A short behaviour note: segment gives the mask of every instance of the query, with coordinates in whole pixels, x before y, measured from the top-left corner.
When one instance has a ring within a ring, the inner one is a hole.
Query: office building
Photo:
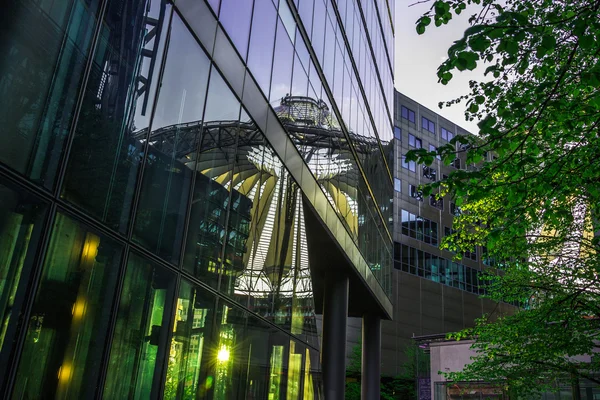
[[[363,380],[364,399],[379,398],[380,320],[391,318],[393,178],[389,167],[393,150],[393,2],[386,0],[74,0],[54,1],[8,0],[0,16],[0,135],[0,398],[329,399],[343,399],[346,317],[362,317],[365,354]],[[318,329],[315,316],[323,314],[323,323]]]
[[[459,151],[456,160],[447,166],[437,158],[431,166],[418,165],[414,162],[405,162],[404,157],[410,149],[423,148],[431,151],[447,143],[456,135],[472,135],[469,132],[399,92],[395,92],[394,121],[394,227],[393,231],[394,247],[394,267],[391,280],[394,315],[392,321],[384,321],[382,325],[382,375],[392,377],[401,374],[406,364],[415,361],[408,358],[408,349],[412,344],[412,338],[458,331],[473,325],[475,319],[485,314],[496,314],[508,312],[514,307],[478,297],[485,292],[480,278],[482,269],[497,266],[496,262],[487,256],[484,248],[479,247],[465,253],[459,261],[454,259],[455,254],[439,248],[442,238],[451,232],[453,217],[461,212],[449,195],[439,199],[434,196],[424,197],[419,190],[419,186],[441,179],[455,170],[473,167],[465,165],[465,155]],[[350,319],[347,353],[360,342],[360,320]],[[423,376],[417,382],[424,386],[429,386],[429,371],[423,371]]]

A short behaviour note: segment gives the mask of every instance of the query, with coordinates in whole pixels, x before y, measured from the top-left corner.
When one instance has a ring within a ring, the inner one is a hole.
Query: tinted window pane
[[[268,98],[270,84],[275,32],[277,17],[276,11],[271,0],[256,0],[254,8],[250,46],[248,57],[248,66],[258,84]]]
[[[269,102],[273,106],[278,106],[282,98],[290,93],[291,77],[292,68],[294,56],[293,47],[282,22],[279,19],[277,29],[277,33],[273,63],[273,68]]]
[[[268,377],[264,376],[255,382],[251,382],[245,377],[248,373],[248,360],[252,353],[261,350],[252,347],[246,335],[246,313],[238,308],[222,302],[217,306],[216,298],[201,289],[183,281],[177,305],[177,312],[175,319],[174,333],[171,345],[165,392],[165,399],[196,399],[194,398],[221,400],[257,398],[250,395],[254,386],[262,387]]]
[[[65,137],[67,136],[72,119],[90,46],[99,0],[86,2],[65,0],[57,2],[10,1],[3,3],[0,15],[0,50],[3,55],[0,59],[0,96],[5,100],[0,110],[0,133],[3,139],[0,148],[0,161],[47,187],[53,186]]]
[[[6,361],[11,350],[11,344],[17,328],[18,319],[24,299],[24,290],[27,284],[33,260],[41,233],[46,212],[46,206],[36,198],[23,191],[0,183],[0,327],[0,370],[6,371]]]
[[[232,197],[226,249],[220,290],[248,305],[253,311],[262,315],[291,333],[299,335],[311,343],[316,340],[316,327],[313,313],[305,317],[307,310],[314,310],[311,278],[309,269],[303,211],[299,188],[263,136],[251,126],[248,130],[240,130],[238,153],[235,166]]]
[[[155,89],[158,67],[156,62],[162,53],[162,40],[166,35],[163,26],[169,15],[161,12],[160,0],[154,0],[149,17],[158,18],[158,24],[153,27],[156,36],[144,45],[147,26],[145,22],[147,11],[145,0],[136,0],[125,3],[113,0],[108,3],[102,29],[77,126],[69,160],[62,196],[123,233],[127,228],[140,162],[153,97],[151,93]],[[123,23],[122,12],[127,12],[129,23]],[[150,56],[143,56],[142,51],[151,52]],[[141,89],[137,91],[131,90],[136,86]]]
[[[221,0],[220,16],[219,19],[229,36],[240,53],[243,59],[245,60],[248,46],[248,39],[250,27],[250,20],[252,13],[253,0]]]
[[[176,312],[171,343],[169,362],[164,392],[164,399],[195,399],[197,394],[206,390],[205,383],[211,372],[207,368],[214,359],[214,348],[211,348],[213,324],[215,320],[216,297],[211,294],[196,287],[184,280],[181,284],[176,307]]]
[[[130,254],[120,299],[116,323],[113,336],[104,390],[104,399],[148,399],[156,397],[161,378],[162,363],[164,359],[167,345],[167,336],[170,330],[168,322],[172,307],[175,282],[174,275],[161,267],[133,253]]]
[[[232,175],[238,131],[246,128],[239,125],[240,104],[216,70],[212,72],[205,114],[205,121],[202,128],[202,136],[199,148],[194,175],[194,189],[184,259],[184,268],[217,290],[219,281],[218,275],[224,260],[226,264],[230,259],[223,259],[222,255],[226,232],[228,206],[230,201],[237,201],[236,197],[230,198],[230,191],[232,187]],[[221,285],[230,286],[226,281]],[[231,281],[231,276],[226,278]]]
[[[92,398],[96,387],[114,295],[123,247],[68,217],[58,213],[55,221],[43,271],[34,302],[17,375],[17,380],[14,392],[15,398],[38,398],[42,397],[63,398]]]
[[[174,15],[167,59],[152,130],[149,139],[150,145],[147,156],[141,195],[137,213],[134,234],[135,239],[168,261],[177,262],[180,252],[190,188],[192,180],[197,142],[202,126],[201,122],[210,63],[204,52],[178,17]]]

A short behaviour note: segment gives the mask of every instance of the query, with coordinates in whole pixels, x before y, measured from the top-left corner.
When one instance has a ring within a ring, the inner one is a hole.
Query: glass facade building
[[[391,318],[393,191],[393,0],[7,0],[0,15],[0,295],[0,397],[4,398],[333,399],[340,398],[337,346],[345,346],[345,317],[362,315],[370,326],[365,338],[374,358],[380,319]],[[323,326],[317,326],[317,315],[323,314]]]

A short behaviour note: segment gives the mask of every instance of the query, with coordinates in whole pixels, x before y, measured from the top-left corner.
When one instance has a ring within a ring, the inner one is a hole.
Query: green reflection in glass
[[[0,95],[4,100],[0,112],[0,127],[3,140],[0,149],[0,161],[33,180],[49,188],[53,187],[64,143],[74,114],[77,98],[82,82],[95,25],[99,0],[82,1],[64,0],[58,1],[3,1],[0,22],[2,29],[2,57],[0,61]]]
[[[91,398],[96,388],[100,365],[122,251],[122,247],[90,230],[71,218],[58,214],[55,222],[45,263],[32,310],[13,395],[14,398],[37,398],[41,397],[64,398]]]
[[[280,400],[280,392],[282,372],[283,358],[284,346],[273,346],[272,349],[270,364],[270,370],[269,387],[268,400]]]
[[[160,358],[167,343],[168,327],[167,322],[171,303],[174,293],[174,276],[163,268],[132,253],[129,258],[125,279],[123,286],[112,344],[104,393],[104,398],[117,399],[125,398],[146,399],[155,396],[160,376]]]
[[[217,347],[214,353],[216,358],[215,363],[215,380],[214,399],[219,400],[229,400],[228,393],[232,393],[234,358],[233,350],[235,345],[236,335],[233,324],[227,324],[230,309],[227,305],[223,305],[222,317],[222,321],[219,334],[219,338]]]
[[[201,368],[205,346],[205,337],[209,334],[211,317],[214,313],[214,297],[193,286],[186,281],[182,281],[176,307],[176,313],[174,322],[164,394],[164,399],[196,399],[197,395],[201,398],[206,392],[212,381],[207,379],[201,384]]]
[[[290,341],[289,362],[288,372],[287,389],[287,395],[286,400],[295,400],[299,399],[300,393],[301,376],[302,360],[302,353],[296,353],[296,343],[292,340]]]
[[[303,400],[310,400],[314,399],[314,387],[312,375],[310,368],[311,368],[310,357],[309,349],[306,349],[305,355],[304,378],[304,385]]]
[[[11,317],[18,315],[21,305],[22,296],[17,296],[18,287],[26,283],[31,259],[34,255],[45,215],[46,207],[34,197],[23,192],[15,190],[0,184],[0,348],[2,356],[0,360],[0,370],[4,369],[4,363],[8,354],[12,336],[14,332],[15,318]],[[6,340],[7,349],[3,348]]]

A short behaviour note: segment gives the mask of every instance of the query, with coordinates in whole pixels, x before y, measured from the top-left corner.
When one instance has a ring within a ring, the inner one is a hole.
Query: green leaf
[[[594,36],[590,35],[586,35],[579,38],[579,46],[583,49],[587,50],[593,48],[596,43]]]
[[[490,47],[491,43],[491,41],[484,36],[479,35],[472,37],[469,41],[469,45],[473,51],[481,52],[485,50]]]

